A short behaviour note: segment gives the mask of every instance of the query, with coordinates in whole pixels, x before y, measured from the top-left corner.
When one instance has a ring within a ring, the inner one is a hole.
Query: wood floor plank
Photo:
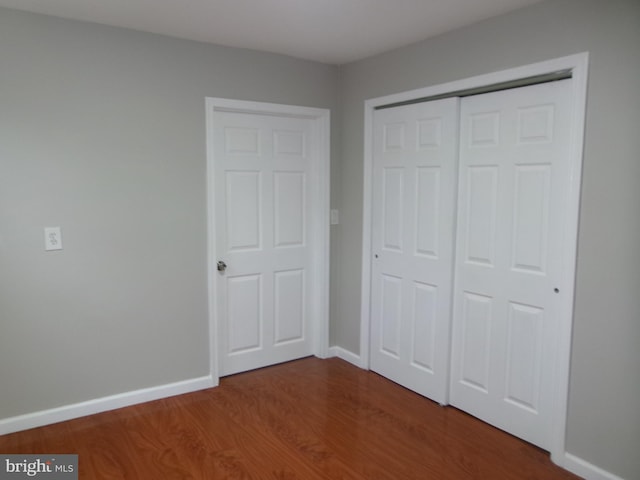
[[[383,480],[417,479],[458,480],[492,479],[507,480],[575,480],[579,478],[552,464],[547,453],[482,422],[454,408],[440,406],[373,373],[361,370],[339,359],[305,359],[223,378],[219,387],[147,403],[0,437],[0,453],[78,453],[80,461],[80,479],[178,479]]]

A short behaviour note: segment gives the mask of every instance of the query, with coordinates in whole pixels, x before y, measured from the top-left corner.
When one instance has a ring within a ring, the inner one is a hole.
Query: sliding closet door
[[[450,342],[450,308],[454,238],[457,124],[458,98],[442,100],[375,111],[374,117],[374,137],[372,246],[371,369],[400,384],[443,404],[447,403]]]
[[[560,318],[557,313],[560,280],[562,232],[567,213],[567,187],[569,183],[568,153],[570,141],[571,79],[464,98],[461,102],[460,125],[460,166],[453,323],[451,404],[543,448],[549,449],[554,393],[552,389]]]

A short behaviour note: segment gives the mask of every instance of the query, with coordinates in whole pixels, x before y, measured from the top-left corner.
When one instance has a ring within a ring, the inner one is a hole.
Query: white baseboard
[[[337,357],[342,359],[360,368],[364,368],[361,361],[361,357],[341,347],[337,346],[329,347],[329,357]]]
[[[163,385],[119,394],[51,409],[18,416],[0,419],[0,435],[11,433],[56,423],[137,404],[209,388],[216,385],[211,375]]]
[[[575,474],[582,477],[586,480],[625,480],[588,462],[576,456],[569,453],[565,453],[564,463],[562,467]]]

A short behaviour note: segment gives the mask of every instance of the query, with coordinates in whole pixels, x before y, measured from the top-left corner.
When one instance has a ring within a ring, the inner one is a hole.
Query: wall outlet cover
[[[44,227],[45,245],[45,251],[62,250],[61,227]]]

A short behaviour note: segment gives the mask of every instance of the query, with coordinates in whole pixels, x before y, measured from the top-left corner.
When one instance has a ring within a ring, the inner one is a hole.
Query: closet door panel
[[[552,390],[559,324],[556,287],[560,282],[562,229],[567,213],[566,187],[570,181],[568,163],[569,158],[571,79],[468,97],[460,101],[459,186],[453,313],[451,403],[456,406],[492,424],[543,448],[549,448],[554,394]]]
[[[371,299],[371,369],[417,392],[443,404],[448,402],[448,375],[450,346],[451,294],[453,257],[455,205],[457,119],[458,100],[454,98],[376,111],[374,115],[373,216]]]

